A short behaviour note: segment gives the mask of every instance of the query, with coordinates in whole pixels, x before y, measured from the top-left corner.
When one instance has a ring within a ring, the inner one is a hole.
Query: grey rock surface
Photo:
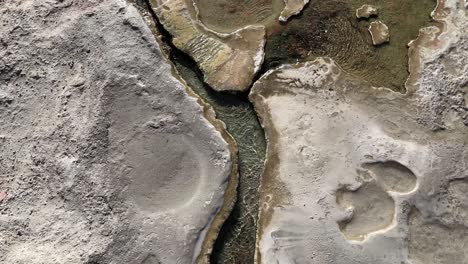
[[[257,247],[257,261],[263,263],[396,264],[436,264],[467,263],[468,224],[466,200],[468,189],[468,131],[466,102],[468,70],[468,22],[466,10],[456,1],[444,1],[434,12],[434,18],[442,22],[444,26],[421,29],[419,38],[410,44],[410,77],[406,84],[407,92],[403,94],[384,88],[375,87],[345,72],[330,58],[319,58],[315,61],[281,66],[268,72],[255,83],[250,96],[266,130],[268,145],[266,168],[261,187],[261,208]]]
[[[21,1],[7,0],[0,3],[0,263],[139,263],[192,263],[197,256],[211,222],[222,205],[232,166],[228,145],[220,133],[207,118],[211,114],[197,103],[197,99],[188,95],[183,84],[171,74],[171,68],[162,55],[154,37],[135,8],[120,0],[88,1],[56,0],[39,1],[29,0]]]

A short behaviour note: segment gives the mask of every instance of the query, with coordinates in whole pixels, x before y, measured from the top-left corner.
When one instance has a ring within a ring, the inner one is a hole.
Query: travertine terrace
[[[327,1],[281,0],[0,0],[0,263],[11,264],[212,264],[289,264],[468,264],[468,7],[465,0],[333,0]]]
[[[319,58],[310,62],[284,65],[268,72],[255,83],[250,96],[266,130],[268,142],[267,162],[261,190],[262,200],[256,259],[261,263],[408,263],[418,264],[447,263],[466,263],[468,259],[462,248],[467,243],[468,223],[461,193],[465,191],[468,172],[468,139],[466,97],[468,54],[467,46],[468,42],[466,10],[455,1],[446,1],[434,11],[434,18],[443,22],[444,26],[422,29],[419,38],[410,44],[410,77],[407,83],[407,93],[403,94],[383,88],[376,88],[346,73],[330,58]]]
[[[263,47],[265,42],[264,38],[265,30],[263,26],[250,25],[229,34],[217,33],[205,27],[199,21],[197,17],[198,12],[196,7],[191,1],[181,0],[161,1],[163,0],[150,0],[151,6],[158,18],[160,22],[172,36],[172,41],[175,46],[189,55],[195,60],[203,73],[205,82],[218,91],[244,91],[249,87],[263,60]]]
[[[170,65],[163,56],[153,35],[136,9],[122,0],[100,1],[1,1],[0,6],[1,19],[0,113],[0,263],[10,264],[25,263],[191,263],[200,255],[206,237],[216,236],[216,230],[211,230],[210,225],[224,209],[224,194],[235,190],[235,146],[208,106],[202,107],[195,97],[189,96],[183,83],[172,75]]]

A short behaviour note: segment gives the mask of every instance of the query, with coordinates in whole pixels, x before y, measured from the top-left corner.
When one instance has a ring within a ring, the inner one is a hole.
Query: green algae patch
[[[420,28],[431,25],[432,21],[430,14],[436,5],[436,0],[355,0],[347,1],[335,0],[333,1],[312,1],[303,11],[301,15],[294,17],[286,24],[278,24],[275,28],[270,28],[265,49],[265,64],[264,71],[285,63],[300,61],[312,60],[320,56],[327,56],[332,58],[346,71],[369,82],[374,86],[391,88],[396,91],[405,92],[404,84],[409,75],[408,68],[408,49],[407,44],[412,40],[417,38]],[[389,27],[390,35],[390,41],[380,46],[374,46],[368,30],[370,23],[379,19]],[[357,19],[355,10],[365,4],[373,5],[378,8],[378,17],[374,16],[368,19]]]

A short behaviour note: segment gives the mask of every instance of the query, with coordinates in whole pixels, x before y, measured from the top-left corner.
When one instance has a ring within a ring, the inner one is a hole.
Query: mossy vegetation
[[[299,16],[295,16],[287,24],[279,24],[270,28],[265,51],[265,71],[280,64],[314,59],[319,56],[327,56],[332,58],[346,71],[368,81],[373,85],[387,87],[397,91],[405,92],[404,84],[408,76],[408,65],[407,44],[418,36],[420,27],[421,28],[432,24],[430,14],[436,4],[436,0],[333,0],[331,1],[311,1]],[[388,26],[390,31],[390,42],[379,46],[373,46],[368,29],[369,23],[376,20],[380,20]],[[355,15],[355,10],[364,4],[368,4],[376,6],[379,12],[378,17],[372,17],[368,19],[358,19]]]
[[[211,29],[220,32],[229,33],[243,27],[254,24],[271,24],[276,22],[280,13],[284,7],[284,0],[194,0],[200,11],[200,20]]]

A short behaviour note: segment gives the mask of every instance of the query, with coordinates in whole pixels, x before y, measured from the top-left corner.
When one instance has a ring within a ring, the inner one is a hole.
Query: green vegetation
[[[229,33],[243,27],[254,24],[271,24],[276,22],[278,17],[284,6],[284,0],[194,0],[200,11],[200,20],[211,29],[218,32]]]
[[[404,84],[408,76],[408,67],[407,44],[418,36],[419,29],[432,23],[430,15],[436,4],[435,0],[354,0],[348,1],[338,0],[330,1],[312,1],[303,11],[301,15],[294,17],[286,24],[278,25],[270,29],[269,35],[266,46],[265,65],[265,71],[282,63],[309,60],[319,56],[327,56],[332,58],[345,70],[368,81],[375,86],[383,86],[398,91],[404,92]],[[379,19],[388,26],[390,31],[390,42],[376,47],[372,45],[371,37],[367,30],[370,22]],[[364,4],[370,4],[378,7],[379,13],[377,18],[373,17],[368,20],[355,18],[355,10]]]

